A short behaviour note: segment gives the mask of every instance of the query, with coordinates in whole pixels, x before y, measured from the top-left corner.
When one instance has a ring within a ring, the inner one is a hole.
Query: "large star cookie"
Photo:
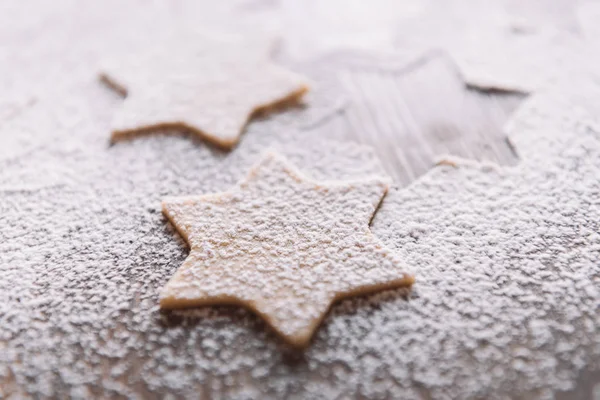
[[[307,79],[268,61],[269,41],[242,41],[238,38],[222,38],[218,40],[199,34],[186,32],[170,35],[149,46],[143,46],[137,51],[104,67],[101,79],[122,94],[127,96],[113,123],[112,140],[130,134],[171,127],[187,129],[221,147],[230,148],[236,144],[249,119],[256,113],[280,105],[298,101],[308,89]]]
[[[343,297],[385,289],[412,285],[414,278],[406,273],[403,263],[370,232],[369,223],[389,185],[378,178],[351,183],[317,183],[301,175],[284,158],[269,152],[250,172],[247,178],[227,192],[191,197],[169,199],[163,202],[163,212],[189,244],[192,250],[184,263],[166,285],[160,295],[161,308],[180,308],[216,304],[236,304],[246,306],[260,315],[291,344],[299,346],[306,345],[332,303]]]

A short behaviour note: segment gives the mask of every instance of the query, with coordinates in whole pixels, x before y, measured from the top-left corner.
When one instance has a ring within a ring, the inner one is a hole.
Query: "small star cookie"
[[[307,344],[332,302],[348,296],[413,285],[414,277],[405,272],[405,265],[370,232],[369,223],[388,188],[388,184],[380,178],[355,182],[319,183],[305,177],[279,155],[269,152],[250,172],[246,179],[227,192],[197,196],[167,199],[163,203],[163,212],[191,247],[190,254],[160,293],[160,308],[171,309],[217,304],[242,305],[256,312],[292,345],[303,346]]]
[[[236,144],[249,119],[257,113],[282,105],[299,101],[308,90],[307,80],[301,76],[272,63],[268,59],[271,41],[248,40],[243,42],[238,38],[221,38],[217,40],[202,34],[181,32],[159,40],[149,48],[143,46],[137,51],[104,67],[101,80],[126,97],[113,122],[112,141],[127,135],[165,128],[184,128],[221,147],[229,149]]]

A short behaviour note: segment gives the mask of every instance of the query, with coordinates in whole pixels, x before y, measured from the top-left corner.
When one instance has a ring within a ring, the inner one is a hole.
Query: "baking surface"
[[[0,328],[0,398],[89,397],[172,398],[599,398],[600,356],[599,186],[600,162],[600,84],[582,74],[559,79],[540,93],[507,93],[466,88],[465,79],[471,78],[445,49],[404,48],[402,24],[442,5],[429,1],[376,1],[368,8],[363,2],[279,1],[191,2],[112,1],[83,3],[74,0],[21,2],[8,0],[0,5]],[[335,304],[306,351],[289,349],[256,315],[235,307],[214,307],[182,312],[159,312],[158,293],[189,252],[159,210],[162,198],[227,190],[268,148],[275,148],[315,179],[346,179],[389,174],[395,183],[372,223],[372,232],[403,259],[418,279],[411,293],[399,289]],[[223,32],[261,27],[282,37],[273,59],[314,80],[314,88],[305,105],[252,121],[236,150],[224,153],[188,135],[169,132],[109,144],[111,119],[123,100],[96,80],[102,60],[128,50],[144,33],[186,24],[206,25]],[[543,2],[498,2],[510,24],[533,34],[550,26],[566,34],[589,39],[597,27],[591,16],[600,14],[598,4],[555,1],[552,8]],[[488,24],[474,6],[468,25]],[[528,83],[517,74],[507,83]]]

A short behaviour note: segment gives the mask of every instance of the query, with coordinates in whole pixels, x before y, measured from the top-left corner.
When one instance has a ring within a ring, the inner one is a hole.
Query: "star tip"
[[[297,95],[299,98],[304,96],[306,94],[312,90],[312,83],[307,80],[303,80],[300,84],[297,93]]]
[[[132,138],[136,136],[137,132],[123,127],[119,127],[119,124],[114,124],[111,129],[110,137],[109,141],[111,145],[113,145],[121,141],[125,141]]]
[[[284,162],[286,161],[284,156],[278,151],[274,148],[271,147],[264,151],[262,158],[265,161],[275,161]]]
[[[251,180],[255,179],[259,176],[261,171],[265,168],[269,169],[279,164],[285,163],[285,159],[274,149],[270,148],[262,152],[249,171],[247,175],[247,180]]]
[[[307,333],[280,334],[287,344],[294,349],[298,350],[302,350],[307,348],[311,342],[312,336],[312,332]]]
[[[109,142],[109,146],[113,146],[114,145],[119,141],[119,137],[121,136],[119,132],[113,130],[110,135]]]
[[[172,202],[172,198],[168,197],[161,201],[161,210],[164,215],[168,217],[169,217],[170,212],[169,207],[170,207]]]
[[[239,142],[240,135],[238,131],[234,134],[230,134],[223,138],[216,137],[204,134],[203,132],[198,134],[203,138],[210,144],[215,146],[219,149],[225,151],[232,151],[236,147]],[[194,127],[189,129],[193,131],[198,131]]]
[[[384,187],[386,191],[389,190],[393,183],[392,179],[388,177],[382,177],[384,178],[380,178],[380,184]]]
[[[102,71],[98,73],[98,77],[99,81],[110,89],[118,93],[120,96],[125,97],[127,96],[128,92],[126,88],[112,79],[108,73]]]
[[[159,298],[158,305],[160,310],[165,311],[172,310],[177,308],[174,304],[173,299],[171,298],[167,295],[163,293],[161,293],[160,295],[159,293]]]
[[[274,158],[276,158],[280,156],[279,152],[274,148],[271,147],[266,150],[266,153],[267,157]]]
[[[234,150],[238,143],[238,141],[237,139],[222,143],[220,146],[222,150],[226,151],[230,151]]]
[[[390,177],[384,176],[376,176],[372,178],[371,183],[375,185],[380,187],[383,191],[385,193],[387,193],[391,187],[393,183],[393,182]]]
[[[448,166],[454,168],[458,168],[464,165],[468,164],[468,160],[462,159],[462,158],[450,155],[444,155],[439,158],[435,161],[435,165],[439,167],[442,166]]]
[[[289,340],[287,341],[288,345],[297,350],[303,350],[307,348],[309,346],[310,342],[310,338],[306,340],[289,341],[291,340]]]
[[[311,323],[309,326],[305,326],[293,329],[286,329],[285,326],[275,322],[270,318],[263,316],[263,317],[272,330],[285,344],[294,349],[301,350],[308,347],[318,326]]]
[[[170,280],[160,289],[159,294],[158,305],[161,310],[171,310],[184,309],[192,306],[196,305],[177,296],[169,286]]]
[[[159,298],[158,305],[159,305],[159,309],[164,310],[165,310],[169,309],[165,300],[162,296],[162,294]]]

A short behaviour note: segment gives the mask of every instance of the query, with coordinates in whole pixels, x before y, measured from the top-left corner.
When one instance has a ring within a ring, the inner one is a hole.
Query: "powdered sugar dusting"
[[[445,397],[493,397],[517,392],[539,398],[572,386],[579,371],[598,359],[598,225],[598,186],[586,178],[600,173],[596,135],[580,136],[572,132],[560,151],[546,151],[547,136],[543,130],[528,130],[537,140],[517,145],[520,154],[532,154],[537,145],[541,155],[512,168],[458,162],[459,167],[440,167],[405,190],[392,189],[373,222],[372,230],[412,268],[419,280],[407,302],[404,292],[389,292],[336,304],[309,346],[302,354],[288,351],[254,315],[240,309],[206,308],[162,315],[157,308],[159,291],[186,258],[188,252],[160,214],[160,200],[167,196],[225,191],[238,181],[266,148],[273,144],[296,164],[318,179],[346,178],[382,174],[382,168],[364,147],[328,143],[308,132],[288,132],[286,114],[256,123],[235,152],[226,155],[179,136],[152,136],[108,147],[105,132],[119,99],[98,96],[104,91],[93,85],[74,95],[91,113],[77,132],[57,130],[61,142],[74,148],[72,155],[50,155],[53,166],[63,162],[74,171],[69,184],[26,192],[3,192],[0,264],[1,379],[4,393],[40,396],[138,396],[176,391],[183,396],[282,397],[296,394],[333,397],[349,393],[371,397],[399,395]],[[10,166],[9,171],[36,170],[40,156],[33,154],[26,165]]]
[[[600,110],[600,81],[586,74],[579,74],[572,77],[567,77],[553,85],[530,96],[513,115],[511,119],[505,126],[505,133],[526,162],[545,162],[549,157],[559,153],[572,142],[574,137],[586,136],[590,135],[598,137],[600,130],[599,120]]]
[[[523,161],[516,169],[458,162],[459,168],[440,167],[406,189],[392,188],[371,226],[372,232],[401,257],[419,279],[410,296],[397,290],[335,304],[306,351],[291,351],[255,316],[239,308],[207,307],[199,310],[162,313],[158,311],[158,293],[189,253],[159,212],[164,197],[225,191],[242,178],[266,148],[274,147],[315,179],[354,179],[383,173],[373,153],[357,145],[324,142],[322,132],[296,130],[328,114],[317,89],[307,109],[294,109],[251,124],[236,150],[226,155],[188,137],[157,135],[109,146],[110,119],[123,101],[96,84],[93,65],[110,46],[101,45],[118,22],[140,28],[133,20],[152,10],[151,2],[99,2],[80,7],[78,1],[38,2],[39,14],[29,12],[32,2],[12,1],[30,21],[17,38],[5,36],[5,27],[15,26],[12,13],[0,13],[3,47],[0,54],[14,54],[13,64],[0,63],[3,73],[21,67],[14,75],[2,73],[2,84],[13,82],[26,93],[48,92],[59,77],[88,82],[77,94],[49,94],[42,100],[46,109],[63,110],[65,98],[84,106],[69,114],[85,122],[75,130],[58,129],[65,121],[56,120],[35,135],[57,134],[45,151],[33,152],[1,167],[0,238],[0,397],[111,397],[149,398],[153,396],[231,398],[358,397],[381,398],[551,398],[558,390],[573,387],[580,371],[593,369],[599,358],[598,185],[592,177],[599,176],[597,133],[593,123],[579,124],[576,130],[548,131],[533,115],[553,115],[555,109],[568,122],[580,98],[594,99],[592,84],[575,81],[563,100],[550,97],[534,106],[536,113],[520,111],[522,118],[510,134]],[[36,186],[21,192],[15,173],[37,178]],[[594,121],[592,101],[578,110],[578,121]],[[37,120],[33,114],[19,124],[25,126]],[[69,24],[63,24],[60,15],[74,15]],[[54,42],[57,30],[65,41]],[[48,170],[56,177],[46,180]]]
[[[286,55],[296,60],[309,58],[340,49],[354,49],[384,51],[389,51],[393,48],[394,30],[397,22],[420,14],[430,0],[407,0],[403,1],[385,0],[373,0],[367,3],[359,0],[333,1],[327,1],[309,0],[299,3],[292,0],[284,0],[280,2],[282,23],[286,29],[282,29]]]
[[[400,24],[396,42],[398,49],[405,51],[412,49],[417,55],[432,49],[446,51],[454,59],[468,84],[478,88],[509,90],[529,93],[546,87],[567,71],[571,74],[581,66],[581,54],[585,52],[586,40],[579,33],[578,21],[575,14],[577,2],[554,1],[548,2],[500,0],[495,2],[483,1],[464,2],[458,1],[431,1],[419,15]]]

